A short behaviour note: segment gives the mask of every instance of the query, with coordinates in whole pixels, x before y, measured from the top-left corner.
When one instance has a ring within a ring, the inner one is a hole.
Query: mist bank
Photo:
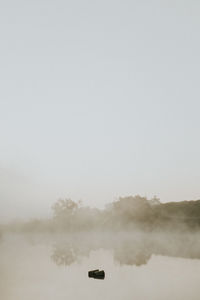
[[[43,254],[52,260],[52,262],[59,266],[69,266],[75,263],[80,263],[98,251],[102,251],[110,254],[116,264],[120,266],[135,266],[139,267],[148,264],[151,259],[155,256],[162,256],[174,258],[191,259],[200,260],[200,232],[168,232],[164,231],[156,232],[146,232],[137,230],[133,232],[121,231],[116,233],[111,231],[101,232],[94,231],[92,232],[81,232],[49,234],[43,232],[41,233],[31,233],[27,234],[17,233],[11,234],[13,233],[6,234],[2,240],[0,240],[0,249],[11,251],[11,249],[17,249],[18,254],[25,249],[32,249],[37,252],[37,249],[42,249]]]
[[[81,234],[79,233],[60,236],[54,240],[51,253],[51,259],[58,265],[63,265],[68,266],[85,258],[90,256],[91,252],[101,250],[110,251],[115,262],[120,265],[134,265],[139,266],[147,264],[153,255],[167,256],[176,258],[177,257],[187,259],[200,259],[200,233],[187,233],[167,232],[150,232],[136,231],[133,233],[121,232],[117,234],[114,234],[110,232],[92,233],[85,233]]]
[[[76,202],[70,199],[60,199],[53,204],[52,209],[52,217],[48,219],[33,219],[25,222],[19,221],[12,222],[0,226],[1,235],[4,232],[64,232],[68,233],[72,232],[89,231],[119,231],[123,230],[128,231],[141,230],[149,232],[152,231],[169,231],[173,230],[181,232],[188,231],[198,231],[200,228],[200,200],[176,202],[161,203],[157,197],[150,199],[137,195],[135,196],[121,197],[117,200],[109,204],[102,210],[85,206],[80,202]]]

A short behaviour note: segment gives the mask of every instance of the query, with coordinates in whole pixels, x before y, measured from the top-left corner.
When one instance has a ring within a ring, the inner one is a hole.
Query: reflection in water
[[[50,300],[81,299],[112,300],[131,299],[144,300],[166,300],[175,299],[180,300],[199,299],[200,288],[198,283],[200,270],[200,261],[171,258],[166,256],[175,256],[191,258],[200,258],[200,234],[189,235],[157,234],[125,233],[119,234],[98,233],[76,234],[68,235],[23,235],[6,235],[0,245],[0,299],[5,300]],[[105,270],[106,276],[104,281],[94,280],[89,280],[87,273],[93,269]],[[139,268],[134,266],[144,266]]]
[[[121,265],[133,265],[140,266],[146,264],[148,264],[147,263],[151,257],[151,253],[144,247],[137,247],[139,246],[131,243],[131,241],[129,245],[129,243],[127,243],[124,245],[122,245],[114,250],[114,252],[113,257],[114,255],[114,260],[120,264]]]
[[[58,265],[63,265],[68,266],[75,262],[80,258],[89,256],[90,250],[90,248],[85,247],[79,243],[76,243],[72,241],[63,241],[53,246],[53,252],[51,256],[52,260]]]
[[[70,265],[74,262],[76,261],[78,254],[79,253],[75,253],[75,251],[72,245],[68,244],[66,245],[60,245],[56,246],[53,253],[51,257],[56,264],[59,265],[66,265],[64,266]]]
[[[85,257],[90,255],[90,252],[100,249],[109,250],[113,253],[113,260],[120,265],[132,265],[139,266],[147,264],[152,255],[159,255],[176,257],[200,259],[200,241],[196,237],[196,235],[178,235],[168,234],[164,234],[154,234],[150,235],[144,234],[130,236],[128,235],[120,235],[114,238],[112,237],[100,235],[88,237],[81,236],[81,239],[72,237],[65,238],[55,244],[53,248],[53,252],[51,256],[52,260],[58,265],[63,265],[68,266],[77,261]]]

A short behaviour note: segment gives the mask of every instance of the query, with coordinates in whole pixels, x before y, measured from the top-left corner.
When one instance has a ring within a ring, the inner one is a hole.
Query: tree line
[[[36,219],[25,222],[18,222],[7,224],[6,228],[12,231],[44,231],[55,232],[59,231],[66,232],[98,230],[143,230],[147,231],[162,230],[177,230],[181,231],[188,230],[198,230],[200,227],[200,200],[162,203],[160,201],[156,196],[151,199],[137,195],[136,196],[120,197],[115,201],[109,204],[102,210],[85,206],[80,202],[76,202],[68,198],[58,200],[53,204],[52,209],[53,214],[51,219],[46,220]],[[0,230],[6,229],[1,226]]]

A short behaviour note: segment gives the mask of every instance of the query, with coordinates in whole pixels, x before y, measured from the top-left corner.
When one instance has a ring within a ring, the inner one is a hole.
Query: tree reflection
[[[89,256],[90,251],[90,247],[87,247],[90,245],[82,245],[76,242],[71,241],[69,242],[65,242],[57,243],[57,244],[53,246],[53,252],[51,256],[52,260],[59,266],[61,265],[68,266],[78,261],[80,258]]]
[[[114,260],[120,264],[121,265],[132,265],[139,266],[147,264],[148,262],[151,257],[151,253],[150,253],[145,249],[143,249],[135,247],[135,245],[124,245],[120,247],[115,249],[114,250],[114,255],[113,253]]]
[[[139,266],[147,264],[152,255],[159,255],[175,257],[190,258],[200,259],[200,239],[193,235],[174,235],[170,233],[166,234],[156,234],[148,235],[146,234],[133,236],[135,235],[128,236],[127,234],[116,237],[101,236],[101,234],[90,237],[90,234],[79,239],[70,238],[66,241],[58,242],[53,248],[53,252],[51,256],[52,260],[58,265],[63,265],[68,266],[76,262],[81,258],[89,256],[91,251],[94,251],[99,249],[110,250],[113,254],[113,260],[121,265]]]
[[[51,257],[54,262],[58,265],[63,265],[67,266],[72,264],[73,263],[77,260],[77,253],[75,253],[75,251],[72,245],[68,244],[64,245],[56,245],[54,248],[54,249],[53,253]]]

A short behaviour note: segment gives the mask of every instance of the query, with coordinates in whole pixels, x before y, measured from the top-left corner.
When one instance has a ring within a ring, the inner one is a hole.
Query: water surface
[[[3,237],[0,246],[0,300],[51,300],[104,299],[122,299],[153,300],[160,299],[165,300],[174,299],[178,300],[199,299],[200,291],[199,279],[200,275],[200,256],[199,235],[192,237],[190,235],[177,237],[170,235],[161,238],[161,235],[151,236],[138,234],[129,236],[125,234],[103,235],[89,234],[60,236],[10,235]],[[88,277],[88,270],[97,269],[105,269],[106,275],[105,280],[96,280]]]

